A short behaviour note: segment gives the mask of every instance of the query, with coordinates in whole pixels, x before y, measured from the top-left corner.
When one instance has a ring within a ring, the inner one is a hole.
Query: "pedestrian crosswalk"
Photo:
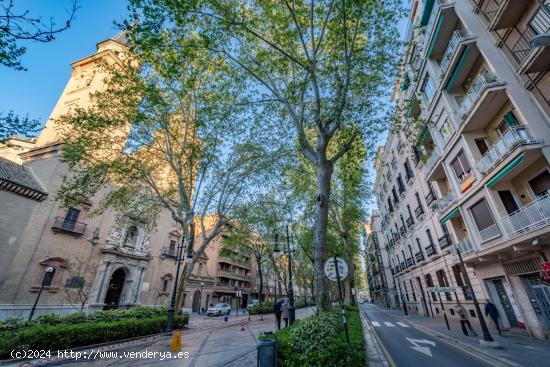
[[[410,326],[402,322],[394,322],[396,323],[388,322],[381,322],[373,321],[371,322],[374,327],[380,327],[384,326],[389,327],[395,327],[399,326],[400,327],[406,328],[410,327]]]

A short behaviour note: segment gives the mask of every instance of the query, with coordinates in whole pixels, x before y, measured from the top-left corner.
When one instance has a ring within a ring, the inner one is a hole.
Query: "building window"
[[[75,227],[79,216],[81,211],[80,210],[73,207],[68,208],[68,209],[63,221],[63,229],[70,230],[74,230]]]
[[[426,274],[425,277],[426,286],[429,288],[432,287],[434,287],[434,284],[431,274]],[[431,295],[433,301],[437,301],[437,297],[435,292],[429,292]]]
[[[43,279],[42,284],[44,287],[49,287],[53,284],[52,283],[56,270],[53,266],[52,268],[52,271],[50,272],[45,271]]]
[[[164,279],[163,283],[162,290],[163,293],[167,292],[168,286],[168,279]]]
[[[410,283],[413,299],[416,303],[417,300],[416,295],[415,293],[413,283],[411,278],[410,281],[409,279]]]
[[[458,286],[462,288],[465,300],[473,300],[473,298],[470,289],[466,285],[461,265],[455,265],[453,266],[452,267],[454,276]]]
[[[435,91],[435,88],[433,82],[429,76],[426,76],[426,77],[423,88],[423,93],[428,103],[431,101]]]
[[[499,234],[499,232],[488,205],[485,199],[483,199],[474,204],[471,208],[470,206],[470,211],[475,222],[478,230],[483,241],[493,238]]]
[[[550,192],[550,174],[548,170],[541,173],[534,178],[528,181],[530,187],[536,197],[544,196]]]
[[[451,166],[458,180],[461,181],[470,173],[471,169],[464,152],[465,151],[461,150],[451,163]]]
[[[451,124],[449,120],[447,119],[446,118],[439,128],[439,132],[445,142],[449,141],[454,132]]]
[[[440,287],[449,287],[449,283],[447,279],[446,275],[443,269],[436,271],[436,274],[438,281]],[[445,292],[446,300],[448,301],[452,301],[452,298],[450,292]]]

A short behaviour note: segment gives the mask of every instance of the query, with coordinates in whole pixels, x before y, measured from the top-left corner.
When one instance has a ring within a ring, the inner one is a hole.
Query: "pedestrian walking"
[[[288,301],[285,300],[281,307],[282,311],[282,318],[284,319],[285,323],[285,327],[289,326],[288,325],[289,313],[289,305]]]
[[[489,316],[492,320],[496,327],[498,331],[499,335],[503,335],[499,324],[499,319],[500,317],[497,309],[495,305],[489,300],[487,300],[487,302],[485,306],[485,316]]]
[[[454,306],[455,312],[459,315],[460,319],[461,327],[464,334],[464,335],[469,336],[468,332],[466,328],[467,327],[473,335],[473,336],[477,337],[477,334],[472,327],[468,319],[468,315],[466,309],[459,303],[458,303]]]
[[[280,330],[281,326],[281,315],[282,311],[281,309],[282,304],[281,302],[276,302],[274,305],[274,311],[276,319],[277,327],[278,330]]]

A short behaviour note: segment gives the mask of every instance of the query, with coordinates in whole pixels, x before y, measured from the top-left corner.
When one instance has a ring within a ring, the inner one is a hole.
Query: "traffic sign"
[[[456,292],[456,289],[453,287],[429,287],[427,288],[428,292],[436,293],[437,292]]]
[[[324,271],[326,275],[329,279],[333,281],[337,281],[337,275],[336,273],[335,258],[338,265],[338,269],[339,275],[341,280],[345,279],[348,274],[348,267],[346,263],[342,258],[338,257],[330,257],[325,263],[324,267]]]

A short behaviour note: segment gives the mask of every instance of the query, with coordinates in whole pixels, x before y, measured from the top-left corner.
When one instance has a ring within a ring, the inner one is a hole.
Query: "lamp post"
[[[201,282],[200,285],[199,303],[199,314],[202,314],[202,294],[203,290],[204,282]]]
[[[240,289],[238,287],[236,290],[237,306],[237,310],[236,315],[238,318],[240,304],[240,300],[242,296],[242,293]]]
[[[286,230],[287,248],[285,252],[288,254],[288,288],[289,310],[288,308],[289,314],[289,323],[291,326],[295,319],[294,299],[293,284],[292,265],[292,261],[290,243],[290,237],[288,223],[286,226]],[[274,252],[275,256],[280,256],[280,251],[278,247],[278,234],[275,234],[275,245]]]
[[[45,273],[36,299],[34,303],[30,312],[29,318],[29,322],[33,318],[36,308],[43,290],[47,283],[50,284],[54,274],[55,270],[53,267],[50,266],[45,269]]]
[[[461,267],[462,272],[463,272],[467,287],[469,288],[474,304],[483,334],[483,340],[486,342],[494,343],[494,340],[490,334],[486,324],[474,291],[473,290],[469,276],[466,270],[466,267],[461,254],[460,250],[457,245],[455,248],[460,261]]]
[[[178,252],[176,260],[176,273],[172,295],[170,303],[168,310],[168,316],[166,330],[167,333],[171,333],[173,329],[174,316],[175,312],[176,295],[178,287],[178,283],[182,256],[185,238],[183,235],[182,239],[178,248]],[[191,248],[189,248],[187,258],[192,260],[193,256],[193,252]]]

